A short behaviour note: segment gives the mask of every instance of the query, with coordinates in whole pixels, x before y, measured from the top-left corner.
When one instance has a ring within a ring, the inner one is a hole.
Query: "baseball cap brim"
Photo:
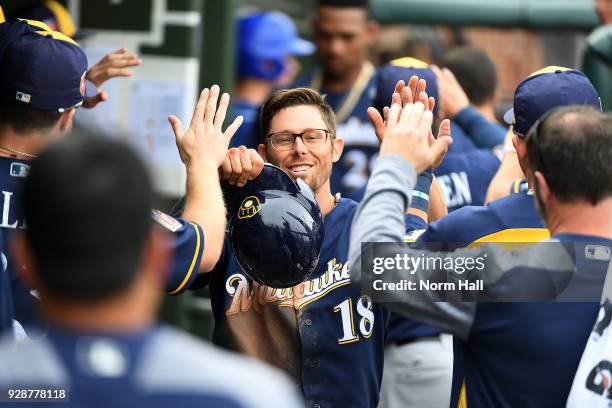
[[[309,41],[299,38],[295,38],[289,46],[289,52],[291,55],[300,56],[309,55],[315,52],[315,48],[314,44]]]

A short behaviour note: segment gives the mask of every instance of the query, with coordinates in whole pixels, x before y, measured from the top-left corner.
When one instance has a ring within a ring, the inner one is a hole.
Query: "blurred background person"
[[[170,234],[151,220],[152,188],[144,166],[134,152],[125,145],[107,139],[70,137],[45,150],[33,164],[25,183],[22,203],[29,228],[15,235],[12,248],[16,257],[24,265],[23,276],[30,286],[39,288],[42,316],[49,327],[43,340],[25,342],[15,349],[10,338],[0,342],[0,385],[3,389],[33,386],[54,390],[73,406],[87,407],[134,406],[174,406],[267,407],[271,394],[283,406],[299,407],[298,397],[287,379],[271,368],[212,348],[185,334],[156,324],[155,316],[170,263]],[[79,222],[65,222],[76,218]]]
[[[601,22],[601,26],[591,33],[586,41],[586,46],[583,52],[582,59],[582,70],[589,78],[601,96],[602,105],[603,111],[612,111],[612,0],[595,0],[595,9]]]
[[[261,140],[258,123],[260,107],[274,89],[278,87],[285,87],[294,80],[298,73],[300,66],[295,56],[311,55],[314,51],[314,45],[298,36],[297,29],[294,22],[285,14],[278,12],[256,12],[239,17],[237,25],[238,40],[237,49],[237,78],[234,101],[232,108],[234,116],[242,115],[244,119],[243,123],[232,140],[232,146],[244,145],[250,148],[257,148]]]
[[[370,12],[368,0],[318,0],[312,24],[314,41],[316,45],[319,68],[299,79],[293,86],[304,86],[313,88],[323,94],[335,113],[338,126],[337,135],[344,139],[344,153],[338,162],[334,163],[331,180],[332,192],[338,192],[349,198],[354,198],[353,194],[366,184],[372,166],[377,154],[379,143],[372,126],[367,118],[367,108],[373,105],[376,90],[375,79],[375,68],[368,58],[369,51],[374,46],[379,29]]]
[[[474,46],[465,46],[452,49],[445,55],[441,63],[442,66],[448,68],[453,74],[464,91],[470,103],[474,108],[477,111],[489,121],[495,124],[499,123],[496,117],[496,108],[501,98],[501,93],[498,82],[496,66],[492,59],[482,50]],[[503,126],[499,125],[499,131],[505,133],[507,129]]]
[[[502,142],[507,129],[498,123],[495,114],[497,105],[501,96],[498,83],[495,64],[485,52],[472,46],[454,48],[443,57],[442,64],[453,75],[439,71],[438,77],[442,79],[442,94],[439,101],[444,117],[455,118],[451,126],[454,141],[442,163],[435,171],[449,213],[467,205],[484,205],[488,186],[500,165],[500,161],[490,148]]]

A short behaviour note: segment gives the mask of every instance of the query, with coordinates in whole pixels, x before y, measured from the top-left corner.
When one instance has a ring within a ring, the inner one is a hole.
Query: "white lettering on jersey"
[[[2,215],[2,219],[0,225],[0,227],[7,228],[17,228],[18,221],[15,221],[13,224],[9,224],[10,208],[11,202],[11,198],[13,194],[12,192],[2,191],[4,200],[3,204]]]
[[[327,263],[327,271],[319,277],[302,283],[291,288],[280,289],[272,288],[253,282],[251,288],[248,280],[244,275],[237,273],[232,275],[227,278],[225,287],[228,294],[233,298],[226,312],[227,316],[241,312],[246,312],[253,308],[256,312],[260,312],[262,306],[268,303],[277,302],[279,306],[292,307],[299,309],[325,295],[338,287],[350,284],[349,267],[348,262],[344,264],[336,262],[335,258]]]
[[[447,207],[452,207],[472,204],[472,200],[468,178],[467,173],[463,172],[453,173],[437,176],[438,181]]]

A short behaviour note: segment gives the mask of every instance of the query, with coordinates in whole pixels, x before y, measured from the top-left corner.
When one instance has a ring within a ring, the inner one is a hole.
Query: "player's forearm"
[[[504,157],[497,171],[488,187],[485,200],[485,204],[509,195],[512,183],[517,180],[522,179],[524,175],[520,166],[516,152],[506,152]]]
[[[379,159],[376,167],[370,178],[366,192],[354,217],[351,232],[349,251],[351,270],[351,279],[360,285],[372,282],[372,270],[361,270],[361,242],[388,242],[403,243],[405,228],[404,212],[409,203],[410,193],[416,182],[416,173],[409,163],[397,157],[384,157]],[[467,303],[463,305],[439,304],[426,297],[414,299],[405,291],[393,291],[388,294],[393,300],[386,305],[401,314],[428,323],[437,325],[445,330],[466,337],[469,330],[470,319],[474,308]],[[427,271],[417,271],[418,277],[427,273]],[[371,288],[363,288],[365,293],[372,292]],[[397,246],[389,249],[397,251]]]
[[[361,242],[402,242],[405,231],[405,219],[404,215],[410,206],[411,193],[416,183],[417,176],[413,167],[405,160],[397,156],[385,156],[378,159],[376,166],[370,178],[363,198],[355,214],[351,228],[349,256],[352,267],[351,274],[353,280],[359,280],[359,270],[361,255]]]
[[[448,214],[448,210],[445,202],[438,182],[436,177],[434,176],[431,186],[430,191],[430,198],[428,210],[428,223],[431,223],[447,215]]]
[[[213,269],[221,254],[224,239],[226,224],[226,212],[219,180],[218,169],[212,164],[192,164],[187,170],[186,198],[185,207],[182,217],[187,220],[194,222],[202,226],[205,235],[204,252],[200,266],[200,271],[207,272]]]

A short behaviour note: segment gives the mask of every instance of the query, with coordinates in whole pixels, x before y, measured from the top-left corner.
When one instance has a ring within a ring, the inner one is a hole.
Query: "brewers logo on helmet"
[[[305,281],[316,267],[323,238],[323,224],[322,215],[314,194],[308,185],[300,179],[293,181],[286,173],[276,166],[266,164],[263,171],[256,179],[247,182],[243,188],[225,184],[223,188],[229,216],[229,238],[233,252],[239,264],[247,276],[260,283],[271,287],[280,288],[290,287]]]

